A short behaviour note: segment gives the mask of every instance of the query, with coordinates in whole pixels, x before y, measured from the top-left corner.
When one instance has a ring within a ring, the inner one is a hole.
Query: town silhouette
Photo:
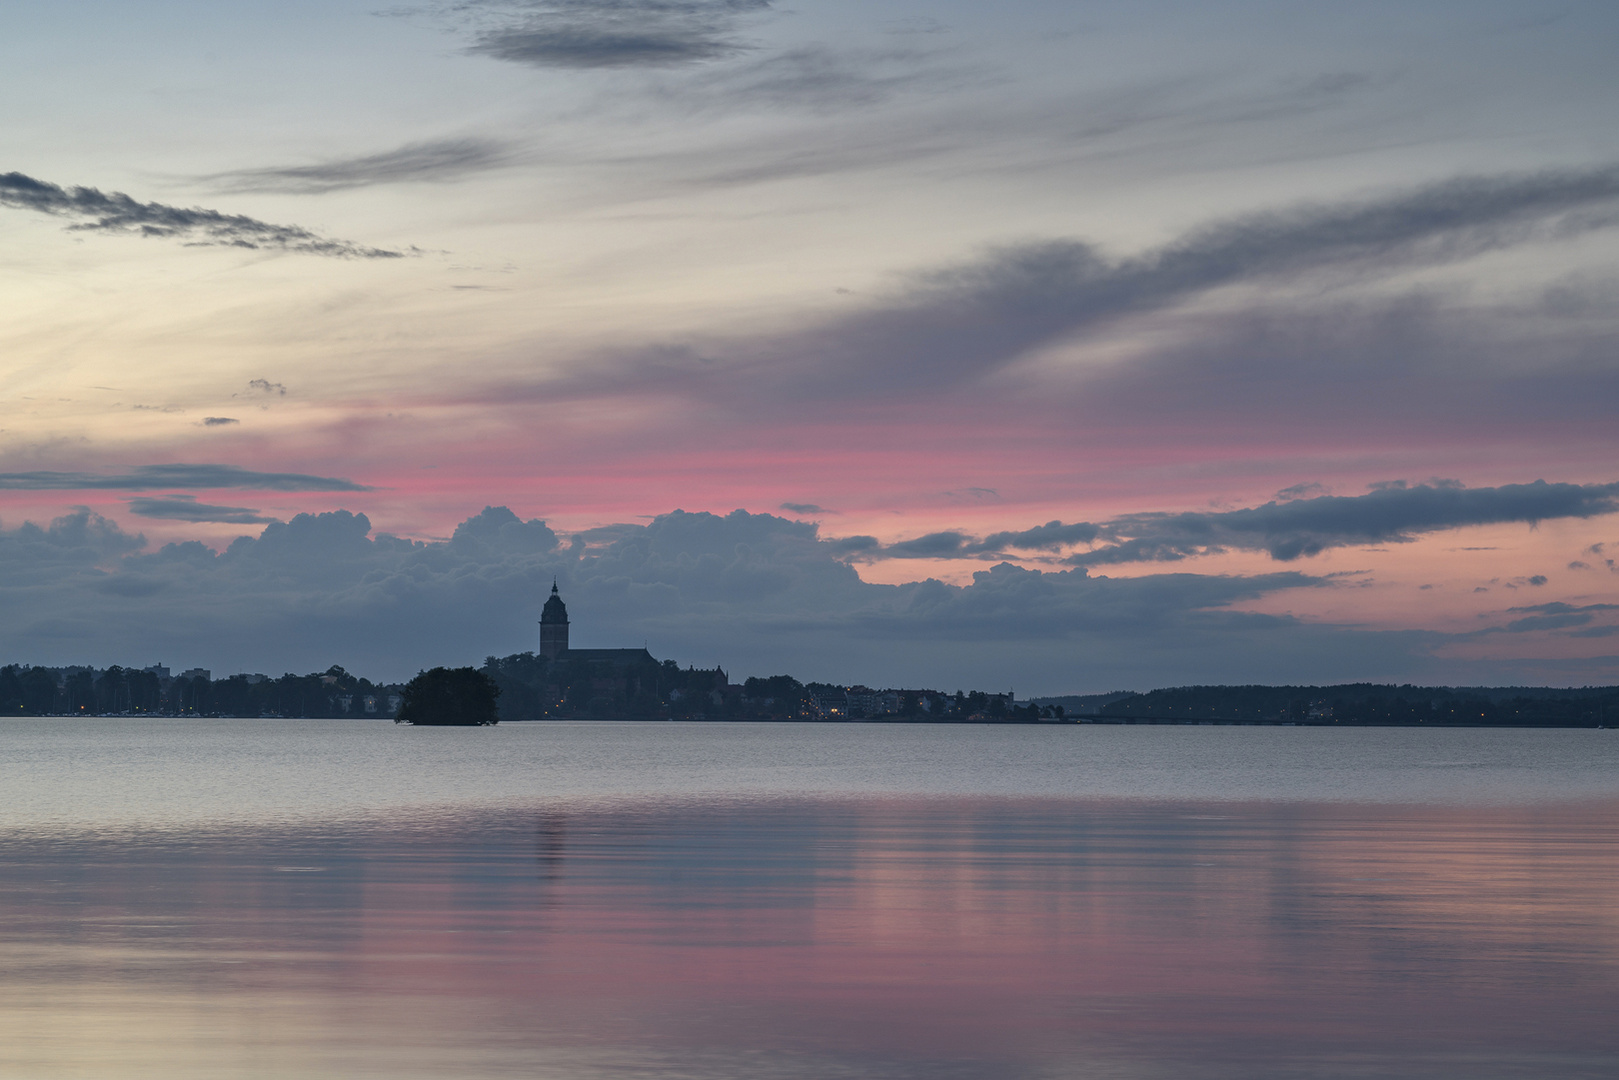
[[[779,674],[733,682],[723,667],[684,666],[640,648],[571,648],[568,608],[555,581],[540,613],[539,650],[487,657],[481,667],[436,667],[401,685],[375,682],[334,665],[319,673],[271,676],[240,673],[216,680],[206,668],[172,672],[160,663],[141,668],[9,664],[0,668],[0,716],[214,716],[399,720],[403,722],[470,726],[505,721],[578,720],[640,720],[1058,724],[1081,723],[1365,726],[1611,727],[1619,723],[1619,687],[1428,687],[1363,683],[1326,686],[1197,686],[1017,700],[1011,692],[841,685]]]

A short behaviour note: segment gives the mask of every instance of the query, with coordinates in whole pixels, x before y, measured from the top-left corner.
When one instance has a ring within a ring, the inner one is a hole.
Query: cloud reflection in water
[[[5,839],[0,953],[6,971],[0,1075],[117,1065],[119,1076],[505,1076],[911,1077],[1072,1075],[1514,1077],[1611,1075],[1619,1055],[1607,1005],[1619,980],[1619,803],[1605,802],[1514,807],[919,798],[655,803],[410,815],[395,823],[174,830],[117,837],[39,829]]]

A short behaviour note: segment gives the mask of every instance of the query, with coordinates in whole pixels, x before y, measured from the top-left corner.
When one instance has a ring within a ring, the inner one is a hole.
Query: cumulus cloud
[[[1088,566],[1149,561],[1173,561],[1230,550],[1263,551],[1279,561],[1289,561],[1336,547],[1408,542],[1423,534],[1474,525],[1595,517],[1619,511],[1619,483],[1586,485],[1537,482],[1471,490],[1452,480],[1413,485],[1403,481],[1376,484],[1367,495],[1297,498],[1231,511],[1128,514],[1100,523],[1052,521],[1028,530],[1001,532],[978,539],[961,532],[946,531],[888,545],[868,545],[850,553],[865,561],[893,558],[997,558],[1014,551],[1055,551],[1091,543],[1099,546],[1065,557],[1067,565]],[[1537,575],[1524,579],[1529,585],[1545,585],[1547,578]]]
[[[182,208],[159,203],[142,203],[120,192],[105,193],[91,186],[66,188],[15,172],[0,174],[0,206],[30,210],[72,220],[72,231],[117,233],[178,240],[189,246],[221,246],[260,250],[275,250],[344,258],[400,258],[407,252],[362,246],[349,241],[327,238],[300,226],[272,224],[249,217],[200,208]]]
[[[277,521],[272,517],[262,515],[256,509],[215,505],[199,503],[194,496],[175,494],[161,497],[134,497],[128,503],[130,512],[139,516],[170,520],[234,524],[261,524]]]
[[[542,520],[523,521],[507,507],[486,507],[480,514],[468,519],[457,526],[450,541],[451,550],[469,553],[516,553],[536,555],[554,551],[558,546],[558,537]]]
[[[372,488],[349,480],[293,473],[272,473],[253,471],[230,465],[173,463],[137,467],[127,473],[117,474],[47,471],[0,473],[0,490],[88,490],[243,489],[287,491],[364,491]]]
[[[846,541],[822,539],[817,525],[764,514],[671,512],[643,525],[616,525],[567,538],[504,507],[489,507],[461,524],[448,541],[427,542],[373,534],[363,513],[302,514],[237,539],[220,553],[192,540],[143,553],[144,540],[84,510],[50,524],[0,532],[0,652],[35,662],[130,662],[130,652],[159,653],[220,670],[312,670],[334,662],[381,677],[404,678],[420,667],[535,649],[539,608],[555,578],[569,604],[574,644],[590,647],[647,643],[655,655],[683,663],[722,664],[737,678],[788,671],[801,677],[928,686],[944,689],[1016,685],[1020,692],[1055,692],[1098,686],[1248,681],[1443,680],[1433,651],[1457,637],[1421,631],[1376,632],[1241,611],[1241,604],[1286,590],[1334,588],[1334,580],[1291,571],[1254,575],[1153,574],[1125,579],[1096,576],[1082,568],[1039,572],[1004,563],[979,571],[965,587],[929,580],[887,586],[863,581],[843,557]],[[1512,613],[1530,619],[1591,613],[1540,606]],[[46,624],[73,635],[56,644],[28,628]],[[1571,621],[1528,629],[1587,630],[1597,623]]]
[[[315,194],[377,185],[400,183],[447,182],[500,166],[509,161],[509,147],[503,142],[481,138],[462,138],[414,142],[386,152],[322,161],[315,164],[247,169],[215,174],[200,178],[225,192],[275,192],[297,194]]]
[[[180,657],[221,670],[306,670],[333,662],[397,679],[425,666],[535,648],[539,606],[556,578],[570,607],[575,644],[592,647],[647,642],[656,655],[687,663],[722,663],[737,676],[787,670],[806,677],[968,685],[1072,686],[1093,678],[1144,678],[1152,663],[1211,679],[1221,663],[1252,678],[1262,674],[1253,662],[1320,650],[1304,667],[1325,676],[1324,657],[1342,669],[1349,654],[1378,671],[1410,665],[1410,638],[1357,634],[1332,646],[1300,644],[1343,631],[1304,628],[1293,619],[1232,612],[1230,605],[1284,589],[1326,587],[1321,580],[1293,572],[1245,577],[1169,574],[1133,581],[1092,577],[1082,570],[1040,573],[1003,565],[983,571],[965,588],[928,580],[897,586],[864,583],[811,524],[763,514],[669,513],[649,523],[597,530],[594,542],[564,543],[545,524],[494,506],[462,523],[448,542],[426,542],[372,535],[366,516],[343,511],[295,517],[238,539],[219,553],[193,541],[134,554],[143,542],[84,512],[41,529],[31,525],[0,534],[0,597],[9,615],[0,628],[0,651],[22,660],[129,662],[129,652]],[[26,629],[45,620],[77,629],[58,647]]]
[[[286,396],[287,390],[284,384],[261,378],[249,380],[248,389],[249,394],[275,396]]]
[[[532,66],[575,69],[669,67],[715,60],[736,54],[750,47],[737,36],[742,18],[769,10],[770,0],[483,0],[449,7],[448,12],[473,27],[472,53]]]
[[[15,530],[0,530],[0,548],[5,554],[0,560],[12,564],[33,561],[66,561],[92,564],[108,558],[138,551],[147,544],[144,535],[126,533],[114,522],[82,506],[69,514],[56,518],[45,529],[27,521]]]

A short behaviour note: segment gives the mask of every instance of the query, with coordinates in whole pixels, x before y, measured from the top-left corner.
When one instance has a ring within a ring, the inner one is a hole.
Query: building
[[[898,692],[892,690],[878,691],[865,686],[847,687],[846,696],[849,713],[852,717],[857,713],[865,717],[873,717],[898,714],[901,708],[901,700]]]
[[[572,649],[569,645],[569,623],[565,604],[554,581],[550,596],[543,606],[540,624],[540,654],[554,661],[563,660],[625,668],[657,663],[646,648],[616,649]]]
[[[811,710],[817,718],[824,720],[842,720],[848,718],[849,709],[847,692],[843,688],[830,687],[822,689],[814,689],[809,692],[809,702]]]
[[[556,582],[543,606],[540,622],[540,655],[549,662],[546,708],[581,707],[595,713],[626,712],[655,709],[659,700],[679,701],[682,695],[670,683],[669,664],[660,663],[646,648],[572,648],[569,642],[569,618]],[[717,667],[711,672],[681,672],[676,685],[686,692],[695,692],[700,682],[703,694],[728,688],[727,675]]]
[[[550,596],[543,606],[540,624],[540,655],[553,662],[564,662],[588,666],[598,687],[604,689],[628,678],[631,686],[639,688],[648,669],[655,669],[660,665],[646,648],[595,649],[572,649],[569,644],[569,624],[566,606],[554,581]]]
[[[544,605],[540,622],[540,654],[552,660],[562,659],[569,651],[569,626],[565,604],[560,597],[557,584],[554,579],[551,595]]]

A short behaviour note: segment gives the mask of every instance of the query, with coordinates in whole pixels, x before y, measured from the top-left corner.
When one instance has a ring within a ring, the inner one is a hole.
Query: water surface
[[[1219,728],[1010,728],[829,725],[544,724],[446,732],[363,722],[34,720],[0,722],[0,1075],[23,1077],[1323,1077],[1610,1077],[1619,1073],[1619,757],[1617,733]]]

